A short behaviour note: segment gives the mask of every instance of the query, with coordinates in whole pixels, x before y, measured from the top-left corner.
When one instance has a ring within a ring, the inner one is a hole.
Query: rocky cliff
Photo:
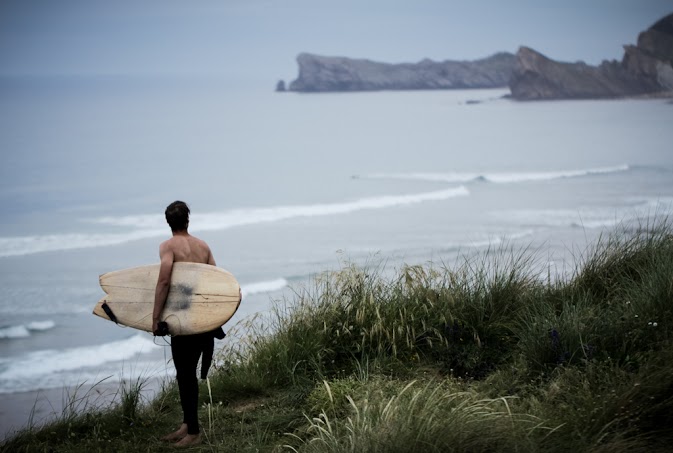
[[[300,76],[289,85],[289,91],[306,92],[391,90],[481,88],[506,87],[511,77],[516,59],[512,53],[499,53],[487,58],[473,61],[453,61],[435,62],[427,59],[417,63],[390,64],[361,59],[354,59],[342,57],[328,57],[302,53],[297,58]]]
[[[516,63],[509,85],[513,98],[522,100],[555,99],[608,98],[666,92],[673,90],[673,13],[660,20],[647,30],[639,34],[637,46],[625,45],[625,53],[622,61],[605,61],[598,66],[590,66],[583,63],[566,63],[554,61],[527,47],[521,47],[516,56]]]

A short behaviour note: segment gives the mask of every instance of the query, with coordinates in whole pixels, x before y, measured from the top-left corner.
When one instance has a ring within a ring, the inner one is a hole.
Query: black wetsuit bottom
[[[211,332],[204,334],[182,336],[176,336],[171,338],[171,349],[174,363],[176,370],[178,387],[183,413],[183,423],[187,424],[188,430],[188,434],[193,435],[199,434],[198,411],[198,403],[199,391],[197,373],[197,364],[202,352],[210,350],[212,355],[213,336]]]

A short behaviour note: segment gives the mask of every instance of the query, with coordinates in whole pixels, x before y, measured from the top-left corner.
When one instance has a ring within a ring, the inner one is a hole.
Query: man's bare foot
[[[186,447],[193,446],[197,445],[201,443],[201,435],[199,434],[194,435],[190,434],[186,434],[180,441],[175,444],[175,447]]]
[[[187,424],[183,423],[177,430],[161,438],[162,440],[172,442],[177,441],[182,439],[186,436],[188,431]]]

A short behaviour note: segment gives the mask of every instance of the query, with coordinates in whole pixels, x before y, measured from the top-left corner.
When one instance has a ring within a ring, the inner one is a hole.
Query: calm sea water
[[[458,253],[477,251],[505,242],[536,248],[542,264],[560,272],[578,250],[619,223],[673,213],[673,104],[664,100],[635,100],[520,103],[501,98],[507,90],[392,92],[307,95],[271,92],[271,87],[247,82],[208,79],[68,78],[0,79],[0,139],[3,161],[0,171],[0,202],[3,212],[0,228],[0,401],[9,394],[143,374],[172,375],[169,351],[149,334],[118,327],[90,314],[102,291],[98,285],[99,273],[158,262],[158,244],[171,235],[162,216],[166,205],[177,198],[188,202],[192,209],[191,232],[209,242],[219,265],[235,273],[243,287],[245,299],[233,322],[269,309],[273,301],[292,296],[288,287],[300,286],[317,273],[338,268],[341,261],[368,262],[384,259],[393,270],[404,264],[453,262]]]

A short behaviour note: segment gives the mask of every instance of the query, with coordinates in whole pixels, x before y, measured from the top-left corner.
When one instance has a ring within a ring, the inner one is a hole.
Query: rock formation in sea
[[[289,90],[299,92],[361,91],[382,90],[451,89],[506,87],[512,74],[516,57],[510,53],[498,53],[487,58],[471,61],[451,61],[437,62],[427,59],[414,63],[391,64],[362,59],[354,59],[343,57],[329,57],[303,53],[297,57],[299,68],[299,77],[290,83]]]
[[[554,61],[527,47],[521,47],[516,56],[516,64],[509,85],[513,98],[521,100],[609,98],[660,93],[673,91],[673,14],[670,14],[639,35],[637,45],[624,46],[625,52],[622,61],[604,61],[598,66],[591,66],[584,63],[567,63]]]

